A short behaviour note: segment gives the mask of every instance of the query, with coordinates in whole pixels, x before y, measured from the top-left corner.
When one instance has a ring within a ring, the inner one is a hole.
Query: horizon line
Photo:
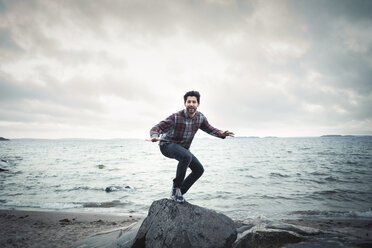
[[[372,137],[372,135],[370,134],[352,135],[346,134],[348,135],[338,134],[327,134],[327,135],[305,136],[270,136],[272,135],[264,136],[244,136],[246,135],[231,137],[225,137],[230,139],[239,138],[308,138],[329,137]],[[118,138],[87,138],[81,137],[75,138],[77,137],[61,138],[34,138],[36,137],[29,138],[25,137],[17,138],[7,138],[0,136],[0,139],[9,140],[123,140],[125,139],[138,140],[147,139],[145,138],[139,138],[141,137],[135,138],[122,137]],[[195,139],[212,139],[215,137],[195,137]]]

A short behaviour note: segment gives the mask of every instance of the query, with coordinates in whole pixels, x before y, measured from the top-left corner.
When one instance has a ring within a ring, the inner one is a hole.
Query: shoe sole
[[[171,199],[179,203],[184,203],[185,201],[186,200],[181,201],[183,200],[179,200],[172,196],[171,195]]]

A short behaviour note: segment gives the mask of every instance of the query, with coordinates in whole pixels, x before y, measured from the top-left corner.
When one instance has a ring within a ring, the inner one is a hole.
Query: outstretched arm
[[[206,117],[204,115],[203,117],[203,121],[200,127],[201,129],[209,134],[223,139],[227,137],[228,136],[234,137],[234,133],[227,130],[226,131],[222,131],[210,125]]]
[[[156,142],[161,141],[161,138],[159,138],[159,135],[164,133],[173,125],[174,121],[174,114],[173,114],[167,118],[163,121],[153,127],[150,131],[150,139],[147,139],[147,141]]]
[[[161,138],[157,137],[153,137],[150,139],[146,139],[146,141],[156,142],[161,141]]]
[[[226,131],[222,131],[219,133],[221,137],[225,137],[224,138],[228,136],[233,137],[234,137],[234,133],[227,130]]]

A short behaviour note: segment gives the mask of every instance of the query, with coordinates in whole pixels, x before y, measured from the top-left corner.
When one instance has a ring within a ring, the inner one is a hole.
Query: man
[[[203,173],[204,169],[202,165],[198,160],[189,150],[190,146],[195,134],[199,128],[211,135],[218,137],[223,139],[228,136],[234,136],[234,133],[227,131],[222,131],[211,126],[208,122],[206,117],[201,113],[197,109],[200,103],[200,94],[196,91],[189,91],[184,96],[184,103],[185,109],[171,115],[163,121],[153,127],[150,131],[151,140],[149,141],[155,142],[159,141],[160,150],[165,157],[175,159],[179,162],[177,167],[176,176],[173,181],[173,186],[171,196],[176,202],[184,202],[185,200],[183,196]],[[193,171],[185,178],[186,171],[188,167]],[[158,137],[162,134],[162,138]]]

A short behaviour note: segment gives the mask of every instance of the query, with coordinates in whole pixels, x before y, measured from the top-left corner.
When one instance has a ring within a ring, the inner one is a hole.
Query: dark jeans
[[[204,171],[204,169],[202,165],[194,155],[188,150],[182,146],[178,144],[174,143],[169,143],[160,145],[160,149],[163,155],[169,158],[175,159],[179,162],[177,167],[176,176],[173,181],[173,187],[177,187],[181,189],[181,194],[185,194],[194,183],[200,178]],[[192,171],[185,180],[186,171],[189,166]]]

